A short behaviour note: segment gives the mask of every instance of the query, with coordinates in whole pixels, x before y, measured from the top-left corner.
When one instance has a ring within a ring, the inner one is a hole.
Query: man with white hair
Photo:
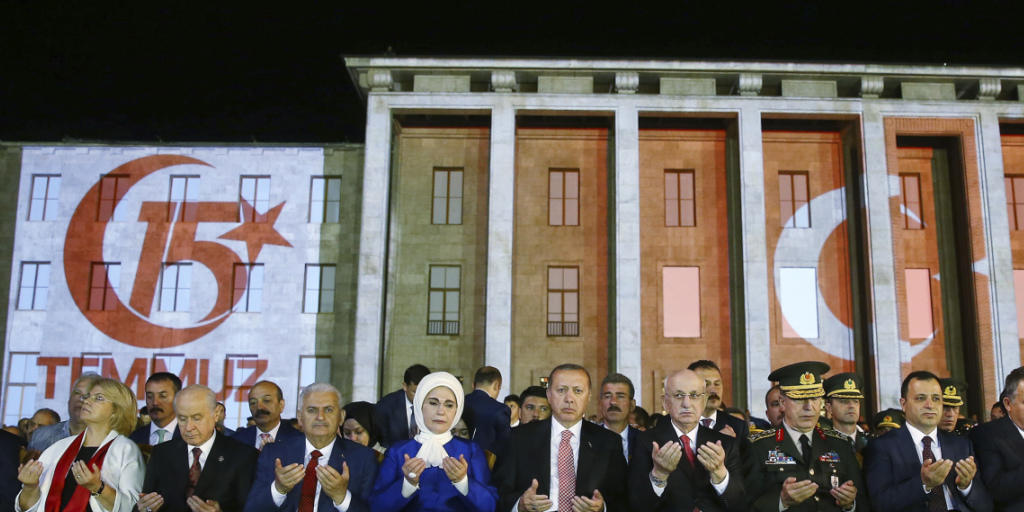
[[[171,512],[185,511],[210,512],[241,510],[249,493],[259,452],[254,447],[248,446],[216,431],[216,399],[213,391],[203,385],[190,385],[176,394],[173,404],[180,436],[154,447],[147,468],[142,494],[137,505],[140,512],[166,511]]]
[[[342,512],[369,512],[369,499],[377,469],[377,460],[374,450],[338,436],[338,430],[343,418],[340,392],[332,385],[325,383],[315,383],[304,388],[301,394],[297,417],[304,433],[302,438],[281,439],[265,446],[259,457],[255,481],[251,489],[245,508],[245,512],[305,512],[335,510]]]
[[[88,372],[78,377],[72,386],[67,403],[69,419],[52,425],[39,427],[34,431],[28,446],[28,450],[41,452],[58,440],[77,434],[85,429],[85,424],[80,419],[82,403],[82,397],[88,394],[93,384],[102,377],[96,373]]]

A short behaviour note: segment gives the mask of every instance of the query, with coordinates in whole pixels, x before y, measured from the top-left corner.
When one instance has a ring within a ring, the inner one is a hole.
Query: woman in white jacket
[[[134,429],[136,421],[135,409],[137,401],[132,391],[116,380],[104,378],[97,381],[83,400],[81,418],[87,428],[80,434],[62,439],[43,451],[38,460],[29,461],[19,468],[19,478],[23,486],[16,500],[16,511],[21,512],[86,512],[130,512],[135,506],[143,483],[145,466],[139,449],[127,436]]]

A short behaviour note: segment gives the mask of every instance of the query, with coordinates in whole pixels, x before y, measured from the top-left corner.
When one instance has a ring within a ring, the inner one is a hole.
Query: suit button
[[[820,501],[820,498],[817,496],[814,497],[814,498],[816,502]]]
[[[813,476],[815,473],[813,468],[809,469],[809,474]]]

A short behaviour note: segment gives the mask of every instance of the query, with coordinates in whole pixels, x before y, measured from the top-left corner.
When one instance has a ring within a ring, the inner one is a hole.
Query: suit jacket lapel
[[[899,455],[903,460],[903,464],[913,469],[914,474],[919,474],[922,465],[917,452],[917,448],[913,439],[907,428],[900,428],[898,435],[902,437],[899,444]]]
[[[223,477],[221,468],[223,467],[226,440],[223,435],[218,433],[215,438],[209,454],[207,456],[205,465],[202,466],[199,480],[195,490],[195,494],[203,498],[207,493],[203,492],[219,477]]]
[[[550,472],[551,468],[549,466],[551,458],[550,448],[552,425],[553,419],[544,420],[544,426],[540,429],[539,435],[534,440],[533,453],[537,454],[534,464],[537,469],[538,479],[538,493],[550,495]],[[527,453],[522,455],[529,456]]]
[[[788,455],[801,464],[805,464],[805,459],[796,443],[798,442],[797,439],[792,438],[789,431],[784,429],[785,427],[780,425],[784,432],[784,439],[781,446],[783,451]],[[808,434],[813,436],[813,432]]]
[[[577,495],[581,494],[580,490],[596,487],[596,482],[590,482],[594,473],[591,470],[596,462],[596,457],[595,448],[593,445],[592,433],[588,432],[587,424],[584,419],[581,425],[579,451],[576,467],[576,481]]]

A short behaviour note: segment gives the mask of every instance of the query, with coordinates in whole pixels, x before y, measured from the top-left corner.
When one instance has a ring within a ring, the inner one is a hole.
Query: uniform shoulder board
[[[838,431],[834,429],[826,427],[820,427],[825,436],[848,441],[848,438],[842,434]]]
[[[754,442],[758,441],[762,439],[774,437],[778,429],[774,428],[773,428],[755,433],[751,433],[748,438],[750,442]]]

